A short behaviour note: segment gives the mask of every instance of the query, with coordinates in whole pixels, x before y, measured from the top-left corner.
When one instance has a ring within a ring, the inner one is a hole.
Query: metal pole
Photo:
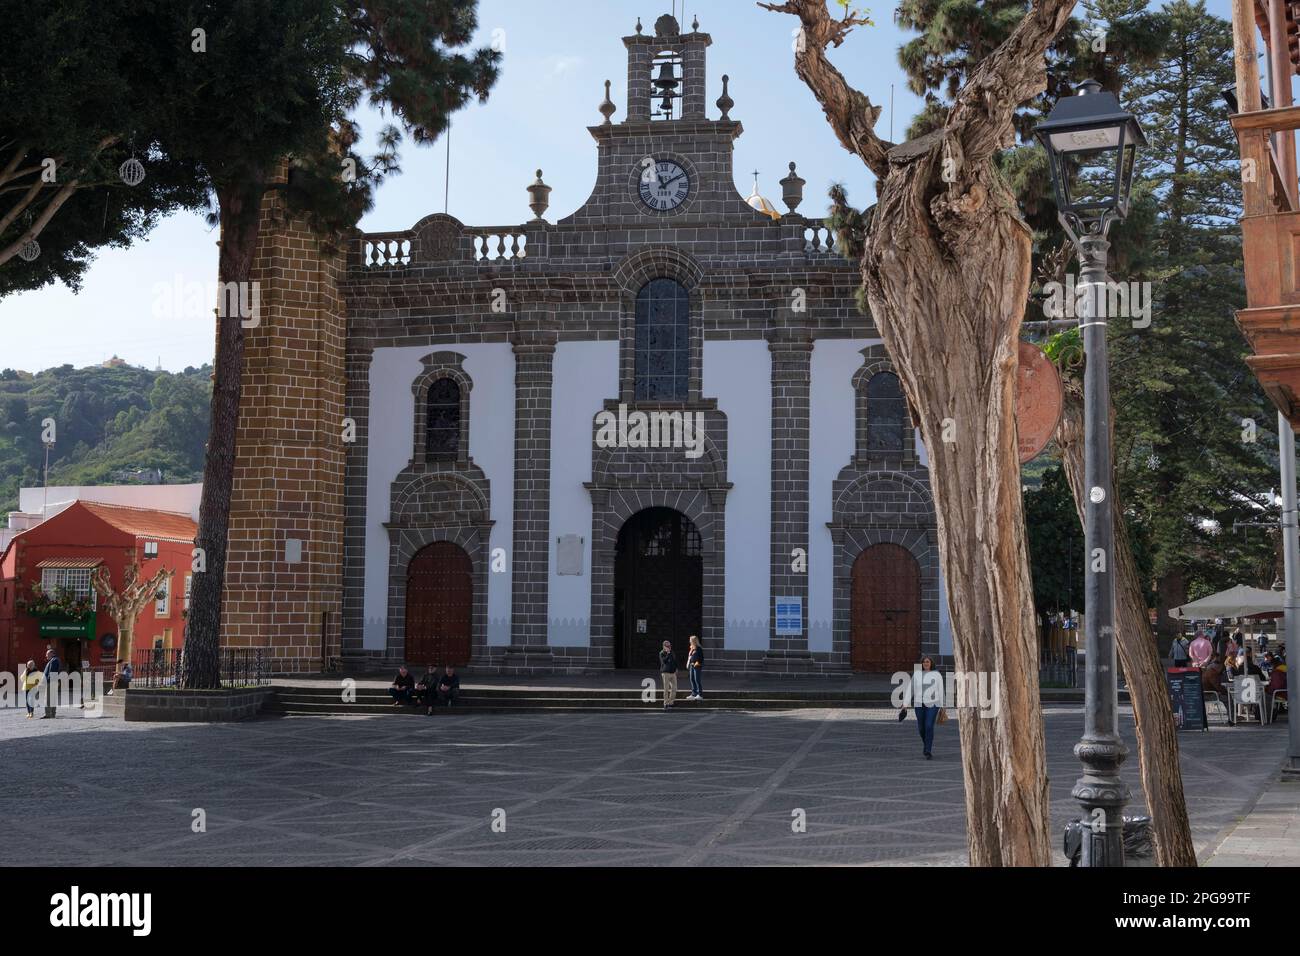
[[[1300,559],[1300,530],[1297,526],[1297,496],[1295,458],[1295,436],[1286,417],[1279,410],[1278,419],[1279,453],[1283,503],[1282,526],[1285,589],[1284,608],[1284,624],[1287,652],[1290,656],[1300,644],[1300,568],[1296,567]],[[1292,702],[1289,706],[1289,761],[1291,770],[1300,769],[1300,710]],[[1288,663],[1287,684],[1287,701],[1294,702],[1300,689],[1300,678],[1296,677],[1294,668]]]
[[[1078,240],[1081,288],[1079,325],[1085,352],[1085,542],[1085,723],[1083,736],[1074,749],[1084,768],[1072,792],[1084,809],[1081,866],[1123,867],[1123,809],[1131,796],[1118,771],[1128,752],[1118,734],[1116,655],[1114,628],[1115,599],[1112,504],[1106,297],[1108,243],[1103,236],[1084,236]]]

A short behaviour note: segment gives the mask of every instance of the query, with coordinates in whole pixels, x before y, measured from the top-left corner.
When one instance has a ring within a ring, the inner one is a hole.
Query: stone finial
[[[692,28],[692,32],[698,32],[699,26],[698,16],[697,15],[693,17]]]
[[[797,175],[795,162],[789,162],[789,175],[780,181],[783,191],[783,201],[787,205],[789,212],[794,213],[802,200],[805,180]]]
[[[529,205],[534,214],[535,218],[540,220],[549,205],[549,198],[552,188],[544,183],[542,179],[542,169],[537,169],[535,182],[528,186],[527,190],[530,196],[530,201]]]
[[[721,112],[720,120],[729,120],[729,110],[735,105],[733,99],[729,96],[728,91],[729,76],[724,74],[722,78],[723,87],[721,96],[718,99],[715,104]]]
[[[642,34],[643,29],[640,18],[638,16],[635,29],[636,34],[638,35]]]
[[[611,125],[611,117],[616,110],[616,106],[613,102],[610,95],[611,87],[611,81],[607,79],[604,84],[605,86],[605,97],[598,107],[599,112],[604,116],[604,125]]]

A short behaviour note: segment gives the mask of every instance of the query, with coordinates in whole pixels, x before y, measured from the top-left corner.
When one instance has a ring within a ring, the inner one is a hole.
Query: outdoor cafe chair
[[[1207,689],[1203,689],[1203,700],[1207,702],[1212,701],[1216,703],[1223,714],[1226,723],[1232,724],[1231,714],[1223,699],[1217,691]],[[1210,711],[1206,705],[1206,713],[1208,717]]]
[[[1266,723],[1267,713],[1264,698],[1263,686],[1256,676],[1250,675],[1234,678],[1230,683],[1230,695],[1232,699],[1233,722],[1243,718],[1247,720],[1258,719],[1262,725]],[[1255,715],[1251,714],[1250,707],[1256,708]]]

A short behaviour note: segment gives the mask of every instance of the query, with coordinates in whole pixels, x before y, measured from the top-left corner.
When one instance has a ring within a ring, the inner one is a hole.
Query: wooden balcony
[[[1300,128],[1300,107],[1291,105],[1291,77],[1296,71],[1297,24],[1291,3],[1278,0],[1233,0],[1234,39],[1239,113],[1231,118],[1240,145],[1243,200],[1242,228],[1247,307],[1235,313],[1237,323],[1254,354],[1246,360],[1267,395],[1300,432],[1300,206],[1297,202],[1296,148],[1295,131]],[[1256,27],[1265,39],[1268,73],[1277,106],[1263,110],[1256,61]]]

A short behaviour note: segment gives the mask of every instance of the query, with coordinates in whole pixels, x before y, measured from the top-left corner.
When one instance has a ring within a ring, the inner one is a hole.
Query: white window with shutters
[[[193,578],[193,575],[187,574],[184,582],[183,609],[186,611],[190,610]]]
[[[90,598],[93,607],[95,603],[95,594],[90,582],[92,568],[58,568],[42,568],[41,586],[43,591],[51,597],[55,597],[63,588],[79,599]]]

